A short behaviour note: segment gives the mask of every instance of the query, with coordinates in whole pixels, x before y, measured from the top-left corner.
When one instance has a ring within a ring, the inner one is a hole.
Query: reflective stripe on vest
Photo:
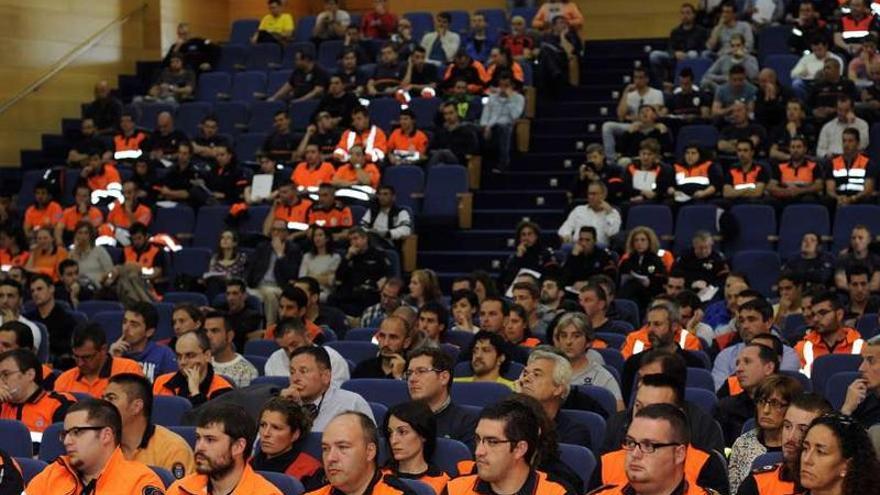
[[[634,355],[642,352],[645,348],[645,343],[640,340],[636,340],[635,344],[634,342],[633,350],[632,354]]]
[[[755,189],[757,186],[757,179],[762,169],[760,165],[754,164],[752,168],[748,172],[744,172],[741,168],[731,168],[730,172],[733,183],[734,190]]]
[[[369,132],[366,140],[362,144],[365,155],[371,157],[374,162],[382,161],[385,155],[383,151],[379,149],[375,149],[374,145],[377,129],[376,125],[372,125]],[[347,151],[349,151],[354,144],[356,139],[359,135],[353,130],[350,130],[347,138]]]
[[[685,185],[692,184],[709,186],[710,184],[708,173],[711,163],[707,161],[696,165],[690,168],[684,166],[679,164],[674,165],[676,173],[675,177],[677,185]]]
[[[874,18],[873,13],[856,22],[851,15],[846,15],[841,18],[841,36],[846,40],[862,38],[866,37],[870,35],[870,28]]]
[[[811,369],[815,358],[813,350],[813,342],[809,341],[805,341],[803,351],[805,366],[799,371],[810,379],[811,376]],[[850,354],[859,355],[864,343],[863,339],[859,338],[853,342]]]
[[[815,162],[809,161],[805,161],[803,165],[799,166],[795,166],[790,163],[783,163],[779,165],[780,177],[780,182],[784,184],[805,185],[809,185],[816,180],[814,172],[816,166]]]
[[[679,339],[679,346],[683,349],[685,349],[685,345],[687,341],[687,338],[689,334],[687,331],[681,330],[681,335]]]
[[[832,175],[836,183],[836,189],[839,191],[855,191],[859,192],[864,190],[867,168],[869,161],[868,157],[860,153],[853,162],[851,167],[847,168],[846,163],[843,156],[837,156],[832,161],[833,166]]]

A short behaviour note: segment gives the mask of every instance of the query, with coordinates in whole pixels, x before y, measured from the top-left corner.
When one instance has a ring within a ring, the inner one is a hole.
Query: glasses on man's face
[[[433,368],[413,368],[415,369],[405,370],[404,375],[405,379],[409,380],[414,376],[419,377],[431,372],[439,373],[441,370]]]
[[[9,377],[18,373],[23,373],[19,370],[3,370],[5,371],[0,371],[0,381],[6,381],[10,378]]]
[[[775,410],[781,410],[786,408],[790,405],[786,402],[781,401],[774,398],[762,398],[757,401],[760,407],[764,407],[769,406]]]
[[[622,443],[622,448],[627,451],[633,451],[638,447],[641,452],[645,454],[649,454],[653,453],[658,449],[668,447],[681,445],[682,444],[677,442],[661,443],[653,442],[649,440],[638,441],[630,437],[626,437]]]
[[[493,437],[480,437],[479,435],[475,435],[474,439],[476,447],[482,445],[488,448],[494,448],[502,444],[506,444],[513,443],[513,440],[505,440]]]
[[[108,426],[101,426],[85,426],[73,427],[69,429],[65,430],[61,430],[59,433],[59,440],[63,443],[66,439],[68,435],[72,435],[74,438],[78,438],[83,432],[88,431],[99,431]]]

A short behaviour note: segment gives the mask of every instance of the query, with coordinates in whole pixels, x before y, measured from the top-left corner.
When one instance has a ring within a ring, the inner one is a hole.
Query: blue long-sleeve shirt
[[[515,92],[508,96],[502,96],[498,93],[491,94],[488,98],[488,102],[484,105],[482,114],[480,120],[480,125],[484,127],[490,127],[498,124],[511,125],[522,115],[525,101],[523,95]]]
[[[146,378],[153,382],[156,377],[169,372],[177,372],[178,366],[175,353],[169,347],[157,345],[153,342],[148,342],[142,352],[138,353],[127,353],[124,357],[137,361],[142,367]]]
[[[741,342],[724,349],[716,356],[712,372],[716,391],[721,388],[726,381],[736,370],[736,359],[745,344]],[[785,344],[780,370],[797,371],[800,367],[800,360],[794,349]]]

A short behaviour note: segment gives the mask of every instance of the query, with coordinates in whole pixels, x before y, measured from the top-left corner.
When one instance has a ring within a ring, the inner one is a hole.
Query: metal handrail
[[[2,114],[17,103],[32,93],[36,92],[46,83],[81,55],[92,48],[113,28],[126,22],[135,14],[147,8],[147,3],[144,3],[129,12],[119,17],[94,33],[71,50],[49,68],[43,75],[0,105],[0,114]]]

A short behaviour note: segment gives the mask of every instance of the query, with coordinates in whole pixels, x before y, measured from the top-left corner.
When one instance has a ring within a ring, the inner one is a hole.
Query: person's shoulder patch
[[[758,474],[770,472],[776,470],[779,465],[780,464],[769,464],[771,465],[766,465],[754,468],[751,472],[754,474]]]
[[[142,491],[141,495],[164,495],[164,490],[158,487],[153,486],[149,485],[151,486],[145,486],[142,490]]]
[[[171,472],[173,476],[177,479],[182,479],[185,475],[185,468],[183,464],[179,462],[177,462],[172,465]]]

